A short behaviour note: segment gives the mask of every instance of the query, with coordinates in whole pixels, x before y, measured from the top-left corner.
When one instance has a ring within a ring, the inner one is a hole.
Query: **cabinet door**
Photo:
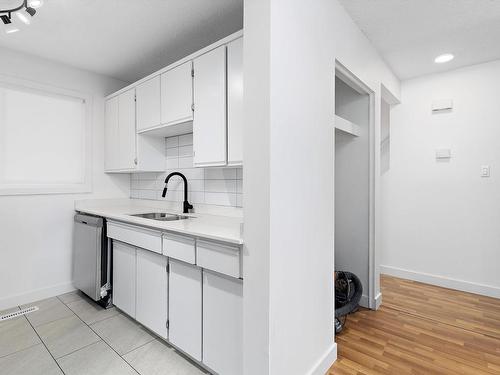
[[[136,125],[135,90],[132,89],[119,95],[118,99],[119,103],[118,107],[119,111],[118,115],[119,121],[119,136],[117,141],[119,142],[119,169],[134,169],[136,165],[135,163],[136,159]]]
[[[106,101],[105,106],[105,170],[114,170],[119,168],[119,131],[118,124],[119,126],[118,111],[118,97],[114,97]]]
[[[195,266],[173,260],[170,260],[169,287],[169,341],[174,345],[197,360],[201,360],[202,342],[202,288],[201,269]]]
[[[136,312],[136,248],[132,246],[119,242],[113,240],[113,304],[131,317],[135,318]]]
[[[162,74],[161,79],[161,120],[162,124],[171,124],[180,123],[188,121],[192,121],[193,117],[192,107],[193,101],[193,89],[192,62],[190,61]]]
[[[226,123],[226,47],[222,46],[205,54],[194,60],[194,109],[193,132],[194,166],[217,166],[226,165],[227,160]]]
[[[160,125],[160,111],[161,107],[160,98],[160,77],[159,75],[141,84],[136,87],[137,109],[137,131],[146,129]]]
[[[167,321],[168,296],[167,257],[150,251],[138,248],[137,253],[136,302],[136,320],[163,338],[167,338],[167,329],[166,325]]]
[[[243,71],[243,37],[228,44],[227,49],[227,74],[228,84],[227,86],[228,94],[228,165],[242,165],[243,161]]]
[[[244,373],[242,365],[243,357],[243,285],[241,280],[203,271],[203,363],[221,375],[239,375]]]

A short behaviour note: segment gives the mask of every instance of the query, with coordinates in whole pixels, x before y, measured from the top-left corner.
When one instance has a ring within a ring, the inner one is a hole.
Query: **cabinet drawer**
[[[200,240],[198,240],[196,248],[197,250],[197,265],[201,267],[221,273],[230,276],[238,278],[242,277],[241,268],[241,252],[239,247],[235,246],[226,245]]]
[[[187,263],[194,264],[196,263],[195,244],[195,240],[194,238],[178,235],[168,233],[163,235],[163,254],[169,257],[186,262]]]
[[[148,250],[161,254],[162,252],[162,241],[161,232],[147,229],[142,227],[132,226],[120,223],[112,222],[108,222],[107,227],[107,233],[108,237],[117,240]]]

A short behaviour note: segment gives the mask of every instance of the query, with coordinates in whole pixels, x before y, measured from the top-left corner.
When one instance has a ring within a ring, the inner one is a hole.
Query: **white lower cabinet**
[[[137,248],[137,255],[136,294],[136,320],[163,338],[167,339],[168,292],[168,277],[167,270],[168,258],[162,255],[146,250]]]
[[[203,276],[203,363],[220,375],[238,375],[243,374],[243,286],[242,280],[204,271]]]
[[[169,341],[174,345],[198,361],[202,361],[202,273],[201,269],[195,266],[174,260],[170,260],[169,287]]]
[[[136,247],[117,241],[113,241],[113,304],[130,316],[135,318],[136,314]]]

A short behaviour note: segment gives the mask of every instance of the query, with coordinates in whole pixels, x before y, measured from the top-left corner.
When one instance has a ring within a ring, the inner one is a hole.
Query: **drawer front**
[[[120,223],[112,222],[108,222],[107,227],[107,233],[108,237],[148,250],[161,254],[162,252],[162,241],[161,232],[148,229],[136,226],[132,226]]]
[[[163,255],[192,264],[196,264],[195,238],[184,236],[167,233],[163,237]]]
[[[231,246],[200,240],[198,240],[196,248],[197,250],[197,266],[211,270],[233,277],[238,278],[242,278],[241,265],[241,252],[239,247]]]

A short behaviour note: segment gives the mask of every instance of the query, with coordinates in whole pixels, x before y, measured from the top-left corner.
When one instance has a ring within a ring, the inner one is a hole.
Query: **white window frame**
[[[84,165],[84,172],[83,181],[76,183],[45,183],[41,184],[31,183],[19,184],[12,187],[8,187],[0,185],[0,196],[29,195],[64,194],[92,193],[92,113],[93,101],[92,95],[68,89],[51,86],[27,80],[1,75],[0,76],[0,86],[4,88],[10,88],[19,90],[34,91],[43,94],[67,97],[75,99],[82,100],[85,106],[84,133],[84,146],[83,148],[85,155],[83,155]]]

